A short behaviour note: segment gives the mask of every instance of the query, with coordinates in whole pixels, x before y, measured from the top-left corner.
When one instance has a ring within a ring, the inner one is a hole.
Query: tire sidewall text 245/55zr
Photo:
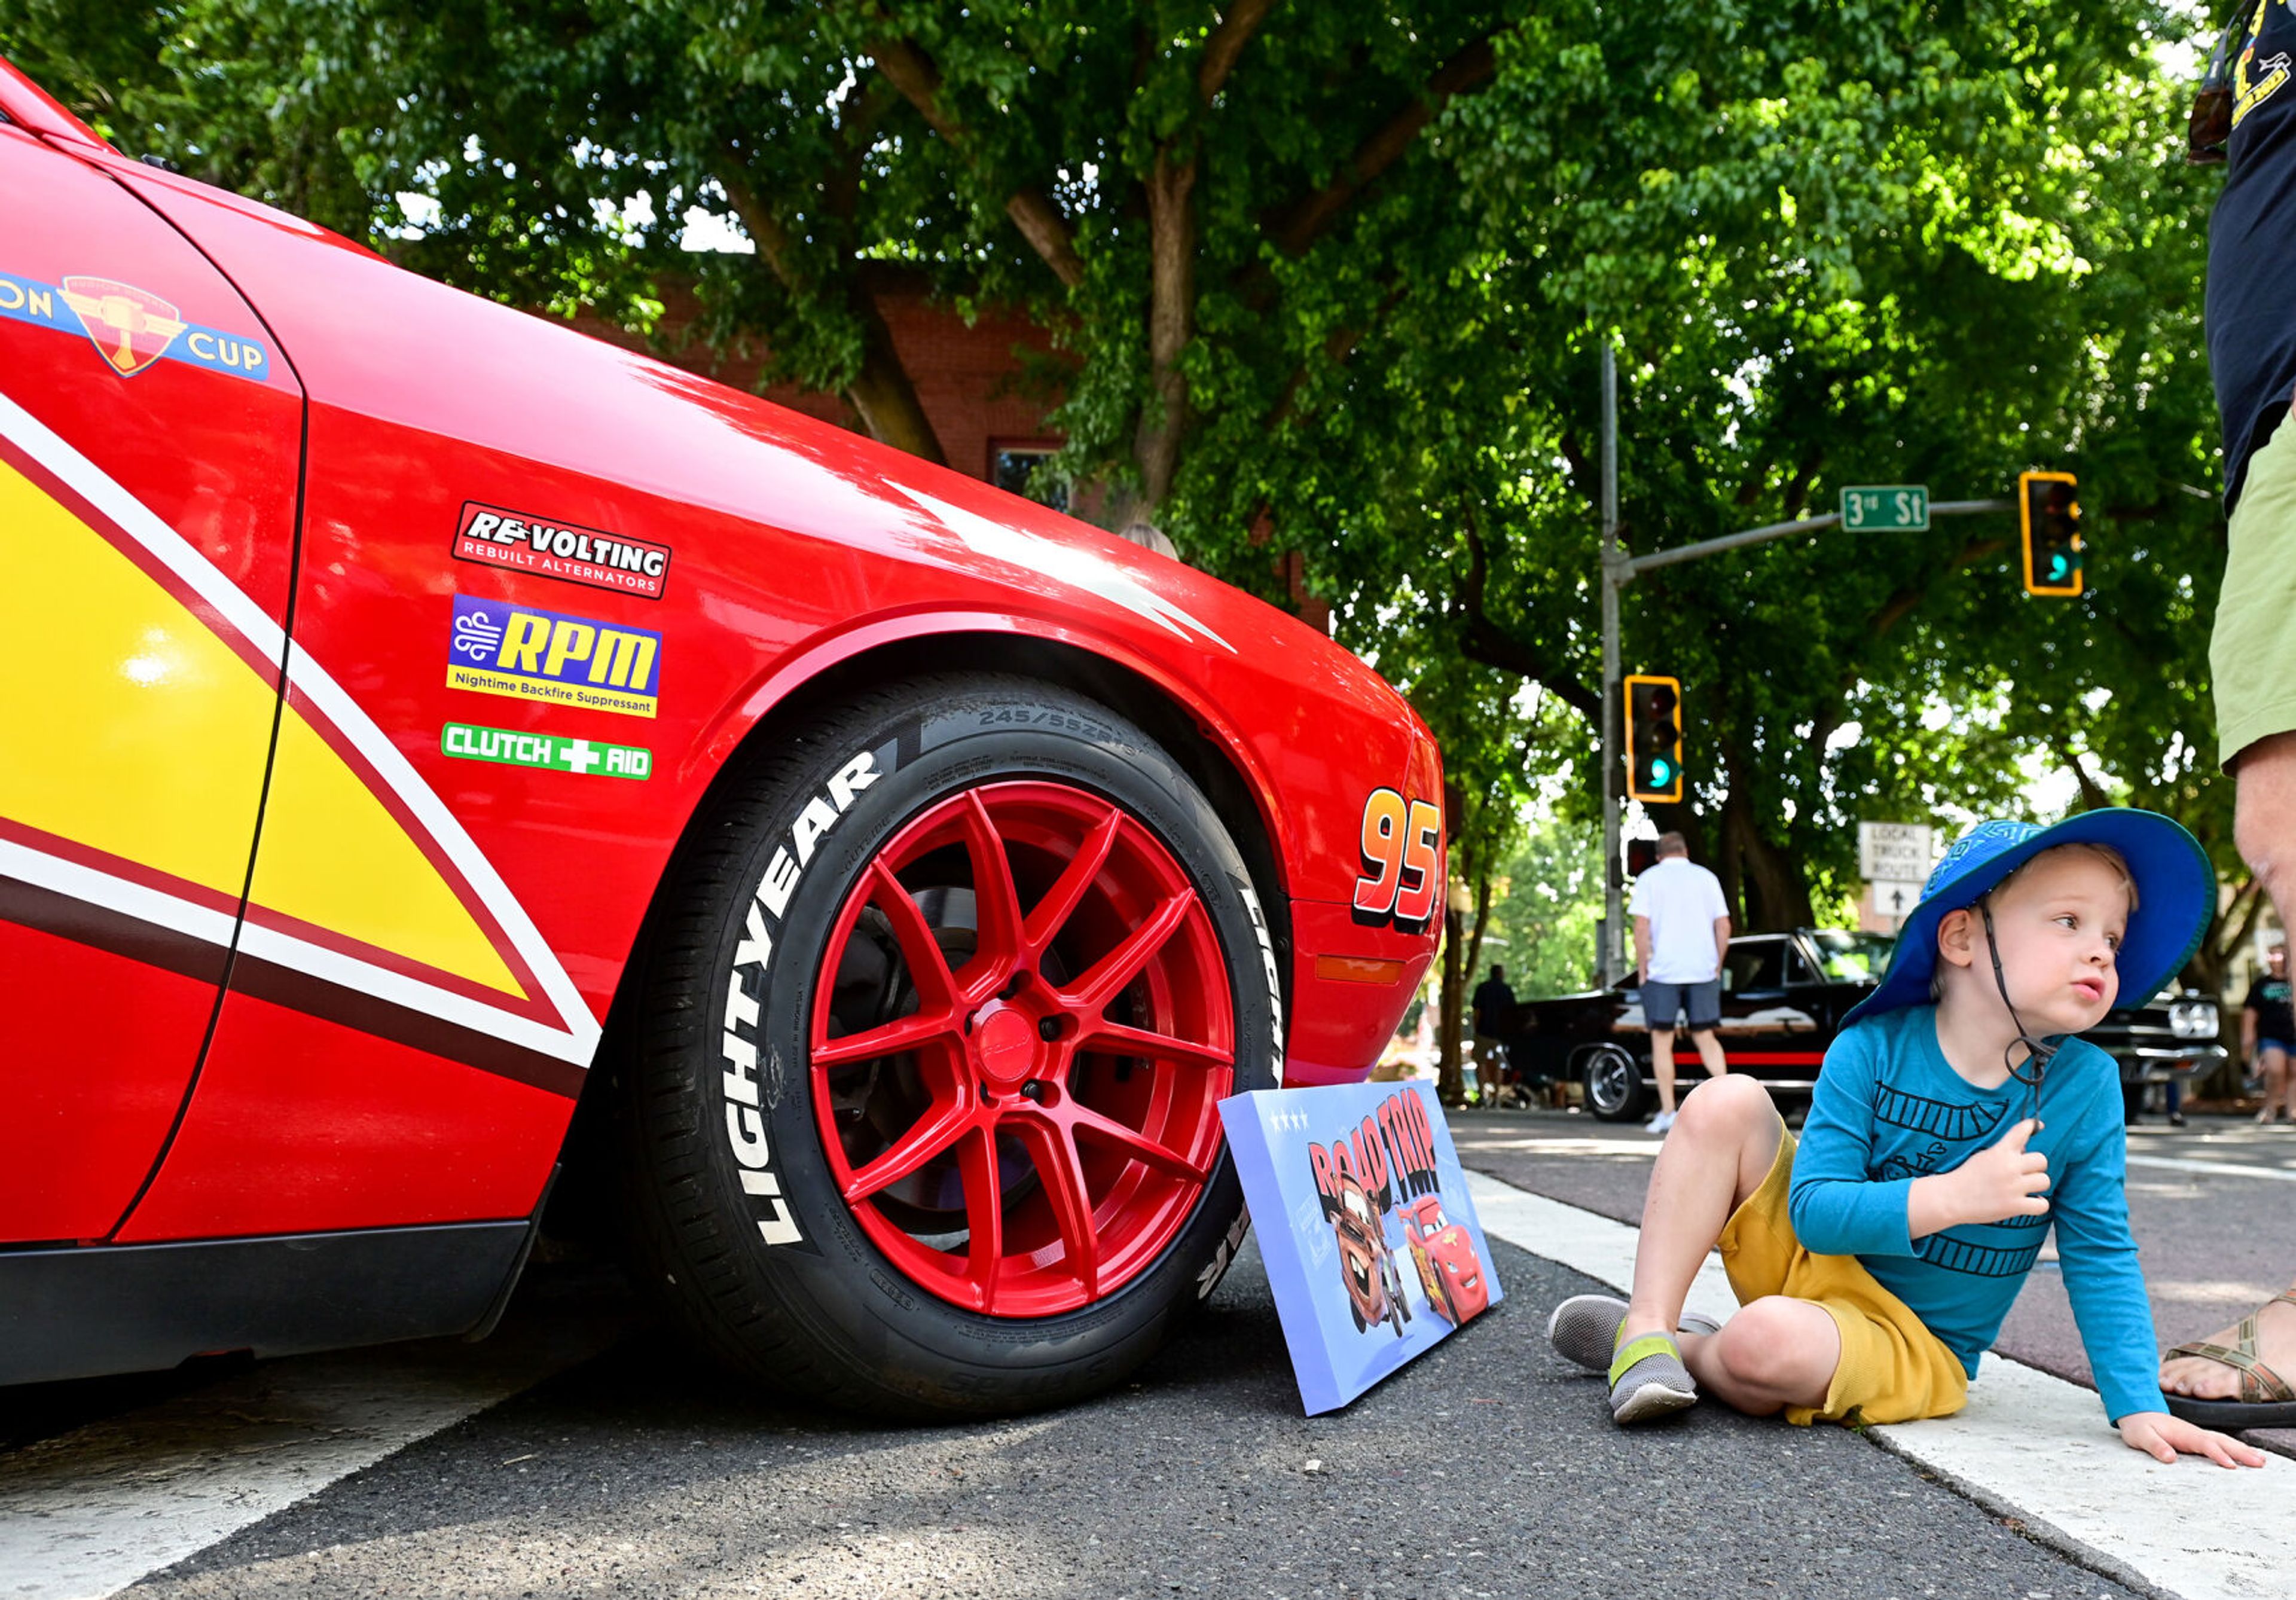
[[[856,698],[731,775],[665,911],[631,1064],[638,1231],[655,1280],[681,1317],[725,1358],[789,1391],[880,1412],[916,1416],[980,1415],[1066,1401],[1114,1383],[1153,1350],[1179,1315],[1218,1282],[1243,1231],[1241,1190],[1224,1145],[1202,1192],[1159,1255],[1089,1304],[1040,1317],[984,1316],[914,1282],[864,1231],[825,1155],[808,1046],[824,953],[840,915],[890,840],[935,804],[986,785],[1037,780],[1111,801],[1178,864],[1209,916],[1233,1003],[1234,1092],[1273,1087],[1281,1070],[1282,1002],[1274,939],[1246,867],[1218,816],[1181,767],[1139,731],[1094,702],[1031,680],[984,677],[918,679]]]

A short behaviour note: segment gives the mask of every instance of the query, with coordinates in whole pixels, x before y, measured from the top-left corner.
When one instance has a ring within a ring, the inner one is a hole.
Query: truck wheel
[[[1644,1116],[1650,1093],[1644,1085],[1640,1061],[1620,1046],[1607,1043],[1588,1050],[1579,1060],[1578,1066],[1587,1108],[1598,1120],[1613,1122],[1633,1121]]]
[[[1282,1061],[1279,970],[1268,924],[1238,851],[1201,793],[1165,751],[1104,707],[1042,683],[984,676],[915,680],[869,693],[774,740],[720,781],[663,893],[614,1059],[625,1187],[641,1272],[702,1342],[734,1367],[792,1396],[913,1419],[978,1416],[1064,1403],[1114,1383],[1151,1353],[1185,1309],[1211,1291],[1242,1241],[1242,1203],[1217,1110],[1227,1094],[1274,1087]]]

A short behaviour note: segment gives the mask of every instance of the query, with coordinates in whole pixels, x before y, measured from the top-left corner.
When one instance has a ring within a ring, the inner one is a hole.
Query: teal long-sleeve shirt
[[[1974,1376],[2054,1224],[2063,1279],[2108,1417],[2166,1409],[2157,1381],[2157,1342],[2125,1201],[2125,1136],[2117,1063],[2081,1038],[2066,1039],[2036,1089],[2013,1079],[1993,1090],[1978,1089],[1952,1069],[1938,1044],[1934,1005],[1887,1012],[1846,1030],[1828,1050],[1793,1164],[1789,1215],[1800,1241],[1814,1253],[1852,1255],[1915,1313]],[[2043,1124],[2027,1147],[2048,1157],[2047,1215],[1953,1227],[1915,1241],[1909,1235],[1908,1194],[1915,1177],[1953,1170],[2030,1115]]]

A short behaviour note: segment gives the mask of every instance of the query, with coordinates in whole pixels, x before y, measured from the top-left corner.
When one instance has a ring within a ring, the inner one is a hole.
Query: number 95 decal
[[[1368,796],[1362,817],[1360,848],[1364,872],[1356,883],[1353,898],[1354,921],[1376,924],[1391,917],[1398,924],[1425,924],[1436,908],[1442,886],[1442,811],[1437,804],[1423,800],[1406,801],[1397,791],[1381,787]]]

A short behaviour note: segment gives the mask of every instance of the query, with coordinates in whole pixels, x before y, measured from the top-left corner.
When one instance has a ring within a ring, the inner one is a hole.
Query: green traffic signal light
[[[2019,500],[2023,542],[2025,588],[2030,595],[2075,597],[2085,591],[2082,554],[2085,547],[2080,530],[2081,509],[2077,497],[2077,480],[2071,473],[2035,472],[2020,474]]]
[[[1677,803],[1683,799],[1680,732],[1677,713],[1680,702],[1680,681],[1672,677],[1636,675],[1627,677],[1626,723],[1629,795],[1636,800]]]

